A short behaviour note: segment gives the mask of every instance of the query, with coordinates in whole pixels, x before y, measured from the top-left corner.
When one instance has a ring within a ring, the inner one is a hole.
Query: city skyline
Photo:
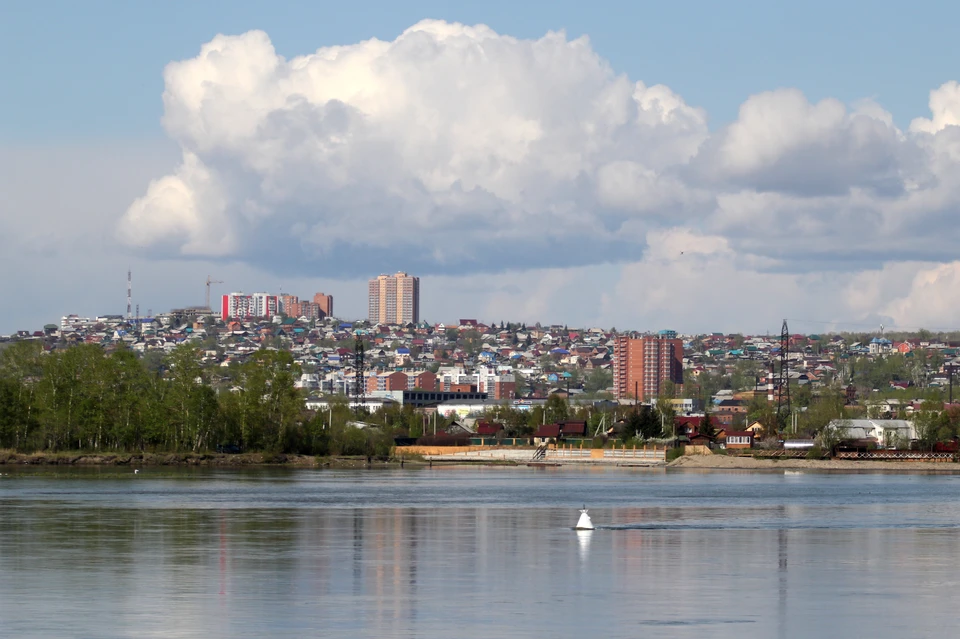
[[[701,0],[681,8],[652,3],[437,3],[374,3],[378,10],[240,1],[228,13],[212,5],[103,3],[97,10],[64,2],[16,5],[4,21],[2,62],[12,97],[0,109],[0,256],[1,292],[18,301],[0,317],[0,333],[41,325],[64,314],[124,313],[127,268],[133,271],[133,300],[143,311],[201,304],[207,272],[226,283],[213,291],[332,291],[344,317],[364,317],[368,277],[401,269],[418,274],[429,291],[420,314],[443,321],[461,316],[645,329],[671,325],[681,331],[773,332],[784,317],[810,319],[809,333],[822,325],[954,330],[960,285],[953,226],[958,210],[960,94],[949,29],[960,8],[920,2],[909,16],[874,3],[716,6]]]

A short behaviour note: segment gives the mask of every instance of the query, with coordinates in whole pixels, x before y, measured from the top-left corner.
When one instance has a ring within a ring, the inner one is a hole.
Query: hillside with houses
[[[277,444],[282,449],[291,433],[314,421],[332,424],[334,411],[342,416],[341,422],[385,426],[391,437],[424,437],[453,428],[461,437],[482,437],[477,424],[501,424],[497,437],[552,439],[704,439],[722,442],[729,436],[755,447],[765,439],[814,438],[836,420],[866,419],[939,420],[935,435],[913,432],[909,439],[954,437],[951,373],[959,363],[960,342],[952,335],[791,334],[785,342],[780,336],[721,334],[681,335],[683,380],[660,397],[617,397],[612,386],[616,336],[643,334],[604,328],[460,320],[455,323],[384,325],[361,321],[285,317],[225,321],[201,309],[184,309],[134,321],[121,316],[63,317],[59,324],[0,337],[0,374],[8,396],[16,392],[21,404],[9,401],[1,419],[4,447],[27,441],[15,436],[25,388],[29,397],[41,397],[53,361],[66,362],[72,349],[96,348],[102,358],[135,358],[149,384],[170,383],[189,363],[196,383],[212,391],[223,414],[213,415],[206,436],[169,440],[171,446],[197,448],[251,440],[237,430],[252,408],[240,407],[255,381],[268,394],[282,392],[287,412]],[[786,416],[781,408],[782,388],[773,389],[778,401],[770,400],[772,380],[789,380],[790,412]],[[261,431],[272,433],[271,418],[256,399]],[[584,423],[575,436],[564,423]],[[274,445],[271,434],[258,439],[260,446]],[[271,382],[263,383],[265,365],[272,371]],[[31,360],[32,374],[24,372],[23,359]],[[351,417],[362,410],[369,418]],[[89,445],[81,437],[75,446]]]

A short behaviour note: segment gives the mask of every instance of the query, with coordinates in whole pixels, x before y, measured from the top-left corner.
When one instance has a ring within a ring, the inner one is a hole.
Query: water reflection
[[[787,531],[783,529],[777,530],[778,552],[778,637],[787,637],[787,574],[788,562]]]
[[[577,536],[579,549],[579,554],[581,562],[585,562],[589,557],[589,552],[591,537],[594,531],[586,530],[578,530],[574,532]]]
[[[814,636],[940,636],[951,621],[956,580],[951,559],[960,550],[957,482],[944,478],[889,477],[883,484],[871,476],[824,477],[724,476],[687,476],[651,476],[552,474],[422,474],[404,489],[392,474],[369,480],[370,474],[322,476],[238,475],[249,505],[241,508],[236,486],[220,474],[154,480],[139,475],[135,492],[120,480],[23,477],[0,486],[0,621],[9,636],[323,636],[500,637],[523,636],[687,637]],[[590,501],[595,524],[612,528],[575,532],[570,529],[582,501]],[[459,494],[460,506],[449,506],[448,493]],[[574,500],[556,494],[581,491]]]

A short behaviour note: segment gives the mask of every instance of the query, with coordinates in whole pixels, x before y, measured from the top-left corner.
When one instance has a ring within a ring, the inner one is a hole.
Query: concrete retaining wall
[[[413,445],[411,446],[395,447],[395,455],[399,456],[408,455],[449,455],[463,453],[470,453],[483,451],[520,453],[524,455],[528,458],[532,458],[535,448],[527,448],[511,447],[499,448],[487,446],[474,445],[470,446],[427,446]]]

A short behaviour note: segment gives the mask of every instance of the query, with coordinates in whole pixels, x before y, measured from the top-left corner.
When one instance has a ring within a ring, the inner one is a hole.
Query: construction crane
[[[225,282],[218,280],[213,280],[209,275],[206,279],[206,289],[205,306],[207,309],[211,309],[210,302],[210,288],[211,284],[221,284]]]

